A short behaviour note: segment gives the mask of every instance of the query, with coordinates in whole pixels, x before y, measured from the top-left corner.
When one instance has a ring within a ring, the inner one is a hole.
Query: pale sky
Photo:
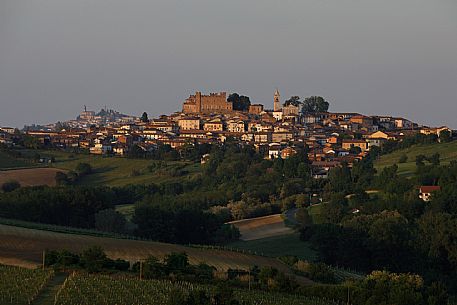
[[[0,125],[21,127],[25,124],[54,122],[75,118],[85,105],[94,110],[107,106],[125,113],[139,115],[145,110],[152,117],[181,109],[182,101],[196,90],[237,92],[251,97],[251,101],[272,108],[274,88],[279,88],[283,100],[293,95],[306,96],[321,95],[330,101],[330,110],[403,116],[423,124],[457,126],[457,0],[451,0],[149,0],[0,0]]]

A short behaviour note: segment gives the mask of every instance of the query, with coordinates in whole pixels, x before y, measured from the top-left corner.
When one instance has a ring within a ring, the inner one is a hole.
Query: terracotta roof
[[[420,193],[430,193],[434,191],[438,191],[442,188],[439,186],[421,186],[420,189]]]

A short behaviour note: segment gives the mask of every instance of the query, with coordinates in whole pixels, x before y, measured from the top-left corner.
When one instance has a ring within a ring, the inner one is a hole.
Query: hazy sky
[[[271,109],[274,90],[278,87],[283,97],[321,95],[329,100],[333,111],[355,111],[367,114],[389,114],[407,117],[420,123],[436,125],[445,124],[457,129],[457,0],[158,0],[0,0],[0,125],[22,126],[27,123],[46,123],[74,118],[85,105],[96,111],[105,105],[122,112],[139,115],[146,110],[151,117],[181,109],[181,101],[196,90],[237,92],[250,96],[252,102],[262,103]]]

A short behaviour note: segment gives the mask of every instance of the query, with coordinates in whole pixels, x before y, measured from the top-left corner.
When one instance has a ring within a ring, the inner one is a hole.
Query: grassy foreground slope
[[[421,155],[429,156],[435,153],[439,153],[441,164],[447,164],[453,160],[457,160],[457,140],[449,143],[438,143],[422,145],[415,145],[409,148],[400,150],[381,156],[375,163],[375,167],[379,172],[383,168],[394,164],[398,164],[398,174],[405,176],[410,176],[414,174],[416,167],[415,161],[417,155]],[[399,163],[400,156],[404,154],[406,154],[408,158],[406,163]]]
[[[131,261],[137,261],[146,258],[151,255],[161,258],[172,252],[187,252],[191,264],[206,263],[215,267],[220,270],[225,270],[229,268],[237,269],[246,269],[255,265],[260,266],[272,266],[286,273],[291,273],[288,267],[275,259],[230,251],[211,249],[204,249],[157,242],[131,240],[62,233],[38,230],[6,225],[0,225],[0,262],[12,263],[10,259],[14,258],[16,263],[32,262],[36,265],[41,262],[43,249],[66,249],[75,252],[79,252],[90,246],[98,246],[102,247],[108,256],[114,259],[119,258]]]

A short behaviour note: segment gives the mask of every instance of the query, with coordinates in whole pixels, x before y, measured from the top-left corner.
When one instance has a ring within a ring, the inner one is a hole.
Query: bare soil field
[[[0,185],[6,182],[11,180],[15,180],[19,182],[23,186],[36,186],[41,185],[56,186],[55,178],[56,172],[66,172],[66,170],[59,169],[53,168],[31,168],[29,169],[19,169],[3,171],[0,171]]]
[[[261,217],[230,222],[240,230],[241,235],[240,239],[246,241],[260,239],[289,234],[293,234],[295,232],[293,230],[285,225],[280,213],[274,215]]]
[[[39,265],[41,261],[43,250],[66,249],[75,252],[79,252],[90,246],[101,246],[109,257],[113,259],[119,258],[131,261],[136,261],[146,258],[151,255],[161,258],[172,252],[186,252],[192,265],[203,262],[213,266],[220,270],[226,270],[230,268],[246,269],[255,265],[260,266],[271,266],[291,275],[290,269],[276,259],[222,250],[210,249],[203,249],[156,242],[129,240],[70,234],[52,232],[5,225],[0,225],[0,263],[25,266],[33,264]],[[301,283],[312,283],[308,279],[299,277]]]

